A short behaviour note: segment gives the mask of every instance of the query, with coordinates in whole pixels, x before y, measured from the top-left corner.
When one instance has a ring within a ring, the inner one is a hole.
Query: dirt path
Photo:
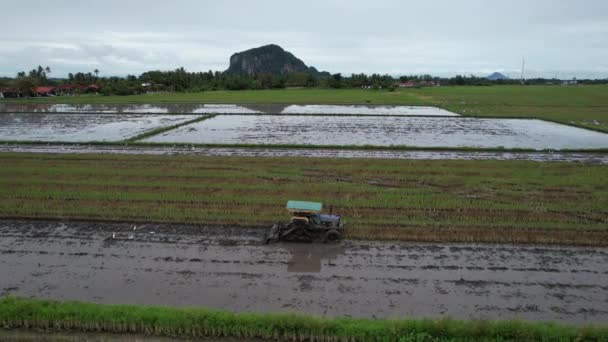
[[[410,151],[388,150],[360,150],[338,149],[291,149],[269,148],[230,148],[163,146],[154,146],[150,147],[140,146],[65,145],[0,144],[0,152],[39,153],[78,154],[95,153],[104,154],[151,155],[185,155],[218,156],[269,157],[304,157],[327,158],[354,158],[387,159],[436,160],[525,160],[543,162],[573,162],[603,165],[608,165],[608,154],[604,153],[547,152],[488,152],[444,151]]]
[[[284,244],[266,246],[260,244],[261,232],[257,230],[165,225],[142,225],[121,224],[15,221],[0,221],[0,294],[93,301],[103,303],[129,303],[183,306],[204,306],[240,311],[296,311],[328,316],[379,317],[398,317],[403,316],[501,319],[518,318],[579,324],[608,322],[608,249],[559,247],[444,244],[399,244],[359,241],[346,241],[339,245]]]

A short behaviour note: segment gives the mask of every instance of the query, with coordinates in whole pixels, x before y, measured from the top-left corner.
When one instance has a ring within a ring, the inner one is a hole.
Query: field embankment
[[[437,87],[415,89],[399,89],[393,92],[382,90],[342,89],[299,89],[244,91],[214,91],[195,93],[168,93],[130,96],[101,96],[87,95],[72,97],[52,97],[1,101],[7,103],[44,103],[89,104],[104,103],[109,104],[132,103],[265,103],[290,104],[368,104],[423,105],[438,106],[467,116],[496,117],[537,118],[608,132],[608,85],[563,86],[546,86]]]
[[[608,234],[608,185],[605,166],[570,163],[543,163],[519,161],[453,161],[293,158],[91,155],[62,155],[2,153],[0,157],[0,218],[74,219],[143,222],[164,222],[269,227],[274,221],[289,219],[283,207],[287,199],[317,200],[333,206],[348,221],[348,238],[401,240],[406,241],[532,243],[590,245],[606,245]]]
[[[466,341],[474,339],[480,341],[604,341],[608,336],[608,329],[601,327],[575,327],[562,325],[513,321],[501,321],[404,320],[324,319],[301,315],[238,313],[191,308],[184,309],[122,305],[104,305],[75,302],[63,302],[7,297],[0,299],[0,324],[7,328],[18,328],[65,331],[133,333],[190,338],[212,336],[223,337],[256,338],[287,341],[442,341]]]

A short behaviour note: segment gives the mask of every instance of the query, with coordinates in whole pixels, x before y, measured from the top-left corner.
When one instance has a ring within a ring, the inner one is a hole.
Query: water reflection
[[[324,261],[326,263],[336,259],[344,252],[344,248],[342,244],[301,243],[281,243],[279,247],[286,250],[290,255],[287,270],[288,272],[307,273],[317,273],[321,272],[322,266]]]
[[[78,142],[101,141],[116,141],[126,139],[156,128],[178,124],[201,117],[197,115],[161,115],[127,114],[123,115],[109,114],[98,114],[94,115],[80,114],[24,114],[0,114],[0,140],[11,141],[61,141]]]
[[[534,119],[490,119],[449,117],[345,116],[243,115],[219,115],[210,119],[185,126],[144,139],[143,142],[168,143],[216,144],[276,145],[304,145],[335,146],[339,145],[376,146],[457,147],[493,148],[551,149],[595,149],[608,147],[608,134],[583,129]]]
[[[277,104],[194,104],[190,103],[178,104],[54,104],[32,103],[25,104],[13,103],[0,103],[0,112],[9,113],[103,113],[158,114],[196,114],[200,113],[223,114],[308,114],[312,115],[335,114],[351,115],[408,116],[460,116],[457,114],[437,107],[421,106],[362,105],[299,105]]]

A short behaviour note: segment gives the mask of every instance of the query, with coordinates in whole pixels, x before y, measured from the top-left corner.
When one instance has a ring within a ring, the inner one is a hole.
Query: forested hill
[[[282,75],[294,73],[309,73],[317,76],[321,74],[316,68],[307,66],[304,62],[296,57],[291,53],[277,45],[271,44],[236,53],[230,57],[230,66],[225,72],[229,74],[239,74],[252,75],[262,73],[268,73],[278,75]]]

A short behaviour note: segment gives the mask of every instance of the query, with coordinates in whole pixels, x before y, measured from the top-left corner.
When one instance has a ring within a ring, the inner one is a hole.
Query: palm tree
[[[94,72],[96,76],[97,79],[99,72],[99,70],[97,68],[94,70]]]

